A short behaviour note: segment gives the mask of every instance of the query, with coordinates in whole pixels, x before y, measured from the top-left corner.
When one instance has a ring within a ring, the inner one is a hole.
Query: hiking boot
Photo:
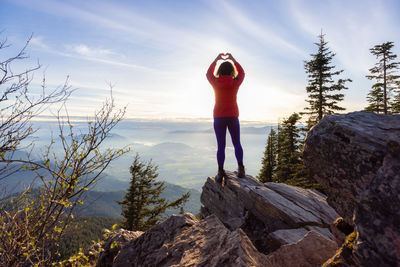
[[[218,170],[218,172],[216,176],[215,177],[216,182],[220,184],[222,184],[223,179],[226,175],[224,170]]]
[[[237,176],[240,178],[244,178],[245,176],[245,168],[243,164],[239,164],[238,169]]]

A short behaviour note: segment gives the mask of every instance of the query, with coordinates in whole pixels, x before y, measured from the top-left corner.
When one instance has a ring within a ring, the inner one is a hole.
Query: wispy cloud
[[[48,45],[44,43],[43,38],[44,40],[43,36],[33,36],[30,41],[30,44],[41,48],[43,49],[47,49],[48,47]]]
[[[114,52],[110,50],[104,49],[94,48],[90,48],[86,45],[82,44],[78,45],[66,45],[66,50],[60,50],[45,44],[41,40],[44,38],[35,38],[37,39],[32,38],[31,43],[43,49],[48,53],[54,54],[65,57],[90,61],[104,64],[135,69],[146,71],[155,72],[162,72],[162,71],[142,65],[125,62],[109,58],[108,56],[113,56],[117,55],[120,57],[125,57],[122,55]]]
[[[108,49],[100,48],[89,47],[88,45],[82,44],[77,45],[66,45],[67,52],[57,52],[61,55],[67,57],[77,58],[90,61],[111,65],[122,67],[132,68],[137,69],[148,71],[159,72],[158,70],[146,66],[125,62],[116,59],[121,58],[126,58],[126,56]]]
[[[262,24],[252,19],[250,15],[246,14],[246,11],[238,8],[233,4],[225,0],[216,0],[209,4],[213,6],[217,5],[221,15],[225,17],[229,18],[230,22],[237,28],[241,29],[243,34],[247,35],[253,39],[263,43],[271,47],[280,48],[277,50],[284,50],[292,52],[301,55],[306,55],[305,51],[291,42],[287,40],[278,33],[269,28],[268,25]]]
[[[121,55],[108,49],[96,48],[90,47],[84,44],[79,44],[77,45],[68,45],[67,48],[68,48],[74,52],[81,55],[91,57],[100,57],[114,55],[119,55],[117,56]]]
[[[136,69],[139,69],[147,71],[159,72],[158,70],[148,67],[142,65],[125,62],[121,60],[117,60],[114,58],[126,58],[126,56],[122,54],[113,51],[109,49],[99,48],[95,48],[84,44],[70,45],[65,45],[65,51],[61,50],[61,48],[57,48],[52,47],[44,42],[44,36],[36,36],[31,39],[30,43],[35,46],[45,50],[46,52],[55,54],[66,57],[91,61],[105,64]]]
[[[307,1],[290,0],[288,6],[296,22],[296,26],[307,35],[317,40],[317,36],[322,30],[333,51],[336,52],[336,57],[345,68],[353,72],[358,74],[367,72],[369,67],[373,64],[373,57],[369,57],[369,48],[380,42],[391,40],[396,41],[400,41],[396,33],[395,25],[390,21],[393,16],[389,15],[392,11],[382,5],[382,1],[369,0],[357,1],[350,1],[345,3],[336,1],[323,1],[312,7],[306,5]]]

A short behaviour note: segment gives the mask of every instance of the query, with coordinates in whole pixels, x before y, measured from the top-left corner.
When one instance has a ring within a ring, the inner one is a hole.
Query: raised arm
[[[208,69],[206,75],[207,78],[210,83],[211,83],[215,80],[214,71],[216,64],[217,61],[222,58],[223,53],[220,53],[211,64]]]
[[[239,86],[243,81],[245,76],[245,73],[242,67],[239,63],[239,62],[236,61],[230,53],[228,53],[228,58],[232,60],[238,72],[238,74],[236,78],[235,79],[238,84],[239,82]]]

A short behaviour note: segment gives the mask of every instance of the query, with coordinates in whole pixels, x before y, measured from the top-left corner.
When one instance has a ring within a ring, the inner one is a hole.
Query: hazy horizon
[[[126,182],[130,180],[129,168],[137,152],[142,160],[147,162],[151,160],[153,164],[158,166],[159,179],[185,187],[200,190],[207,178],[216,174],[217,170],[217,162],[216,157],[217,145],[212,122],[192,122],[142,121],[123,120],[112,130],[111,135],[102,143],[102,148],[112,148],[117,149],[129,146],[131,151],[112,162],[105,172],[105,178],[110,186],[109,191],[113,191],[113,180],[118,187],[121,181]],[[241,141],[244,152],[244,163],[248,174],[254,176],[258,175],[267,138],[270,128],[275,126],[263,123],[248,123],[241,126]],[[54,139],[53,151],[61,156],[63,152],[58,139],[58,124],[54,121],[33,121],[33,127],[38,130],[33,136],[24,141],[23,145],[33,141],[36,145],[31,154],[32,160],[40,159],[41,154],[47,145]],[[235,171],[237,166],[232,144],[228,132],[227,139],[225,169]],[[87,126],[85,120],[71,121],[76,134],[85,133]],[[25,151],[18,151],[14,157],[20,158],[25,156]],[[8,184],[7,179],[2,182]]]
[[[213,123],[213,118],[211,117],[206,118],[196,117],[175,117],[157,118],[135,117],[124,117],[121,121],[128,122],[148,122],[152,123],[153,122],[157,123],[157,122],[180,123]],[[240,124],[244,126],[249,125],[273,125],[277,126],[278,122],[258,120],[243,120],[239,118]],[[53,115],[39,115],[32,118],[32,121],[45,122],[57,122],[57,117]],[[71,121],[76,122],[86,122],[94,117],[89,115],[87,116],[68,116]],[[68,118],[65,116],[61,116],[61,118]]]

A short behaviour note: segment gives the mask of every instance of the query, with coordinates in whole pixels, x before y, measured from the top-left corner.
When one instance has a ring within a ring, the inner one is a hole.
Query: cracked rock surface
[[[304,236],[312,227],[316,227],[320,234],[324,235],[330,239],[334,239],[329,229],[329,227],[335,219],[339,217],[335,210],[327,204],[325,196],[319,192],[279,183],[267,183],[263,184],[254,178],[248,175],[244,178],[237,178],[235,174],[231,172],[226,172],[228,176],[223,185],[216,183],[213,177],[208,178],[203,187],[201,197],[201,201],[204,206],[202,209],[203,214],[215,214],[229,229],[234,230],[238,228],[242,228],[259,250],[265,253],[268,253],[276,249],[281,245],[298,240]],[[283,229],[290,230],[286,233],[293,233],[293,236],[289,237],[286,243],[280,238],[276,238],[277,234],[273,232]],[[304,234],[300,236],[300,232]],[[272,240],[276,241],[271,243]]]

